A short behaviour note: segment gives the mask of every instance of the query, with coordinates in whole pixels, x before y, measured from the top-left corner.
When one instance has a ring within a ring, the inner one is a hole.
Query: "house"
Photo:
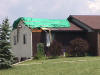
[[[11,34],[11,42],[13,54],[17,57],[21,58],[24,57],[31,58],[29,57],[35,56],[37,48],[37,44],[40,43],[46,43],[46,46],[49,46],[50,44],[50,40],[49,42],[50,38],[49,33],[51,28],[57,28],[62,27],[60,28],[66,27],[70,27],[70,26],[69,22],[65,19],[66,20],[56,20],[42,19],[38,19],[30,18],[20,17],[22,18],[18,18],[14,23],[13,26],[13,30]]]
[[[15,56],[21,58],[23,57],[30,58],[36,55],[37,49],[37,44],[40,43],[44,43],[46,47],[49,47],[52,41],[53,42],[55,40],[63,45],[63,49],[64,48],[68,45],[71,40],[77,37],[81,37],[85,39],[89,42],[90,46],[90,48],[89,50],[91,55],[100,55],[100,39],[99,41],[100,35],[99,31],[100,29],[100,16],[90,15],[71,15],[67,18],[69,19],[63,20],[57,20],[41,19],[27,18],[23,17],[19,18],[15,21],[14,20],[13,26],[13,30],[11,34],[11,40],[12,50]]]

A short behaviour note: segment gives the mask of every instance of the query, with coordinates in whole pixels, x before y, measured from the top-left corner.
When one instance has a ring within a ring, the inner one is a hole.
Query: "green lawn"
[[[78,58],[75,57],[71,58],[61,58],[57,59],[41,60],[36,61],[38,60],[31,60],[18,64],[14,66],[13,67],[13,68],[5,70],[0,70],[0,75],[100,75],[100,57],[76,57]]]

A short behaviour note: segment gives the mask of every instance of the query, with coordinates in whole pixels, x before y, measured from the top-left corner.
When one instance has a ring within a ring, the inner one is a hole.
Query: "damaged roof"
[[[24,17],[18,18],[15,22],[14,20],[13,27],[14,29],[17,28],[18,23],[21,21],[25,24],[24,25],[32,29],[37,28],[47,28],[51,30],[58,31],[83,31],[94,32],[94,30],[100,30],[100,16],[98,15],[71,15],[67,18],[69,19],[62,19],[64,20],[57,19],[59,20],[51,19],[38,19],[34,18]]]
[[[40,19],[27,17],[22,17],[18,18],[18,19],[14,21],[13,26],[14,29],[17,28],[19,22],[22,21],[23,21],[24,25],[31,28],[69,28],[70,26],[70,24],[68,20],[64,19]]]

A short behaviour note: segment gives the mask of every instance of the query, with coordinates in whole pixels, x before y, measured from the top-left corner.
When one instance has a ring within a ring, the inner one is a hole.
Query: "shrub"
[[[67,47],[67,51],[66,51],[69,55],[70,56],[85,56],[87,54],[89,47],[89,45],[87,41],[81,38],[77,38],[71,41],[69,46]]]
[[[37,46],[37,53],[35,57],[34,55],[34,59],[45,59],[45,55],[44,48],[44,44],[42,43],[38,43]]]
[[[55,41],[54,40],[51,44],[50,48],[49,46],[49,51],[50,55],[54,58],[58,58],[56,57],[59,56],[63,54],[62,47],[62,46],[59,42]]]
[[[66,57],[69,56],[74,56],[74,51],[72,47],[71,46],[67,46],[65,55]]]
[[[18,57],[14,57],[12,63],[13,64],[20,62],[19,61]]]
[[[11,67],[11,61],[7,61],[6,59],[2,58],[0,58],[0,69],[6,69]]]

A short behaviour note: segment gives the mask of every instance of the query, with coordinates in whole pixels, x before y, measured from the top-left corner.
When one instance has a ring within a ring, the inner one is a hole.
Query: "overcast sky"
[[[55,19],[65,19],[70,15],[100,15],[100,0],[0,0],[0,22],[1,24],[1,20],[5,18],[6,17],[8,17],[9,18],[11,23],[19,17],[27,17],[40,18]]]

